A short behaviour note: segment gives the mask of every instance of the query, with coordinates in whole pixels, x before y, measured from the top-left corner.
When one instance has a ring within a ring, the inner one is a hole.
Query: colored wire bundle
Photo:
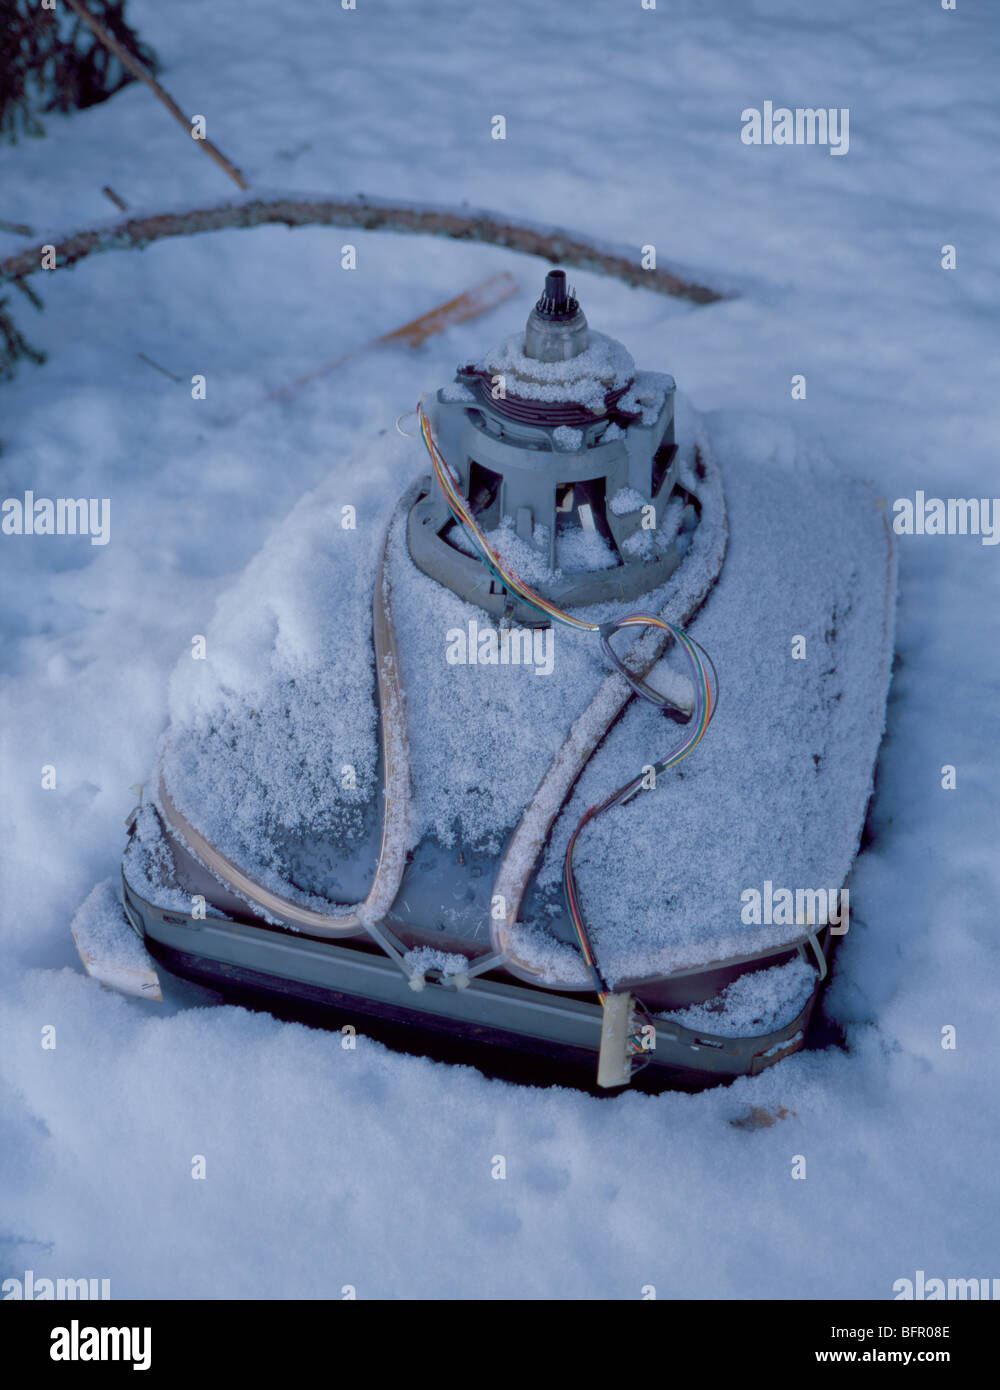
[[[652,765],[654,781],[650,782],[648,770],[641,772],[602,802],[588,809],[570,837],[564,860],[563,881],[567,907],[586,962],[591,972],[597,994],[603,1003],[610,990],[601,972],[582,916],[574,873],[573,857],[579,837],[588,823],[605,811],[627,802],[641,790],[655,784],[655,777],[680,763],[700,742],[718,706],[718,680],[713,661],[700,645],[681,629],[651,614],[635,614],[606,627],[651,626],[668,631],[685,652],[695,686],[695,705],[683,737],[666,758]],[[633,679],[629,682],[641,697],[661,708],[668,703],[642,683]],[[607,630],[602,628],[602,644],[607,652],[610,648]],[[615,654],[611,653],[616,667],[623,669]]]
[[[655,628],[667,633],[685,653],[694,686],[695,698],[693,713],[685,725],[685,734],[666,758],[653,765],[654,776],[675,766],[693,750],[704,735],[718,706],[718,679],[713,662],[703,648],[682,629],[653,614],[637,613],[603,625],[579,619],[557,607],[523,582],[490,545],[471,512],[436,443],[429,420],[421,405],[418,409],[420,428],[438,483],[456,520],[464,527],[488,569],[506,590],[552,621],[599,634],[606,657],[641,698],[663,711],[677,708],[628,669],[611,645],[611,636],[627,627]],[[624,803],[650,784],[645,770],[583,816],[569,840],[565,856],[563,880],[567,907],[585,959],[602,1005],[611,991],[601,972],[580,907],[573,866],[573,856],[579,837],[587,824],[603,812]]]
[[[487,567],[504,587],[545,616],[580,630],[599,631],[599,625],[578,619],[560,609],[538,594],[517,577],[490,546],[467,506],[434,439],[429,420],[423,408],[419,405],[418,414],[422,436],[431,459],[437,481],[455,518],[464,526]]]

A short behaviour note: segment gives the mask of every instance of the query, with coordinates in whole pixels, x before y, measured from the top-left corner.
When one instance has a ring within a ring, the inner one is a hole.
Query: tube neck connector
[[[543,292],[528,317],[525,332],[525,356],[536,360],[550,362],[567,360],[582,354],[589,345],[589,326],[577,300],[568,290],[565,271],[557,269],[547,274]]]

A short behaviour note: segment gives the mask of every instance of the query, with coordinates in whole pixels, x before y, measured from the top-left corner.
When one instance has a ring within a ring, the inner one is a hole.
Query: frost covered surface
[[[530,584],[551,583],[575,572],[610,568],[618,564],[616,554],[597,531],[574,525],[557,531],[555,546],[555,565],[551,568],[547,560],[550,533],[548,527],[536,524],[531,545],[517,534],[513,517],[505,516],[497,527],[484,533],[488,544],[513,570],[518,577]],[[627,556],[652,556],[667,549],[676,538],[684,503],[674,498],[658,515],[656,530],[639,530],[625,540],[622,549]],[[456,525],[448,535],[449,544],[469,555],[479,556],[480,552],[462,528]],[[641,495],[629,489],[623,489],[615,497],[632,495],[642,505]]]
[[[560,576],[560,572],[551,568],[547,561],[550,529],[543,525],[535,525],[532,545],[517,534],[513,516],[502,517],[499,526],[483,533],[489,545],[521,579],[530,584],[544,583]],[[462,527],[456,525],[449,534],[448,542],[465,553],[479,557],[481,553]]]
[[[568,426],[560,426],[553,431],[553,440],[560,449],[567,451],[576,451],[581,448],[583,440],[583,432]]]
[[[158,816],[150,802],[145,802],[137,811],[134,835],[130,837],[123,858],[123,870],[130,886],[144,898],[161,908],[171,908],[187,913],[191,911],[191,897],[176,886],[173,853]],[[226,916],[219,909],[206,901],[206,914],[212,916]]]
[[[557,569],[563,574],[612,568],[618,563],[615,553],[596,530],[573,526],[558,532],[556,540],[556,553]]]
[[[488,616],[420,572],[409,558],[402,519],[393,525],[389,551],[389,570],[408,717],[414,809],[414,841],[430,831],[447,846],[458,840],[473,847],[499,852],[567,735],[570,725],[595,694],[609,672],[595,636],[560,625],[534,638],[552,652],[551,670],[540,676],[537,663],[516,665],[452,664],[445,658],[453,632],[468,632],[470,621],[482,632],[492,624]],[[553,578],[541,553],[519,539],[509,518],[486,537],[527,581]],[[566,571],[586,566],[605,567],[615,559],[599,535],[579,529],[559,533],[556,556]],[[636,606],[607,604],[591,615],[618,616]],[[686,451],[690,454],[695,421],[686,413],[689,430]]]
[[[124,969],[143,970],[150,966],[150,958],[144,946],[125,918],[117,882],[110,877],[96,885],[81,905],[71,924],[73,935],[81,952],[90,954],[97,960],[111,960]]]
[[[331,838],[339,847],[356,844],[376,795],[377,738],[371,629],[372,592],[381,538],[396,497],[372,486],[372,462],[406,482],[406,461],[419,457],[413,444],[392,431],[349,460],[353,482],[348,494],[338,473],[302,499],[219,603],[205,635],[207,658],[180,657],[170,687],[171,727],[164,741],[163,772],[172,798],[189,820],[229,859],[278,890],[285,864],[282,846],[302,834]],[[344,515],[344,506],[354,507],[355,518]]]
[[[665,403],[667,392],[675,387],[673,379],[667,374],[643,371],[637,374],[631,387],[621,399],[619,407],[625,414],[638,414],[643,425],[652,426],[656,421]]]
[[[543,362],[526,356],[524,333],[512,336],[486,354],[477,365],[480,370],[504,376],[508,392],[520,398],[555,403],[578,403],[598,412],[602,411],[607,392],[625,387],[636,373],[634,360],[623,344],[603,333],[590,329],[589,347],[573,358],[554,362]]]
[[[461,382],[452,382],[445,385],[442,389],[442,396],[445,401],[470,403],[475,401],[475,396],[468,386]]]
[[[996,848],[1000,581],[996,551],[972,537],[901,537],[897,668],[868,847],[852,874],[852,928],[838,949],[826,1007],[846,1030],[848,1050],[798,1055],[757,1077],[701,1094],[597,1100],[563,1090],[515,1088],[383,1049],[360,1034],[353,1052],[334,1035],[215,1005],[213,995],[166,979],[163,1007],[116,997],[82,974],[67,927],[94,885],[117,875],[124,823],[166,720],[169,675],[226,590],[302,495],[336,474],[349,504],[368,481],[347,468],[358,444],[524,319],[520,302],[425,345],[350,361],[287,407],[273,405],[224,430],[208,421],[506,268],[533,299],[548,267],[486,248],[340,232],[270,229],[165,243],[44,278],[45,315],[18,320],[51,361],[1,390],[4,495],[112,497],[112,540],[2,537],[3,930],[1,935],[0,1274],[110,1276],[114,1296],[253,1297],[428,1296],[636,1298],[649,1282],[661,1297],[891,1297],[896,1278],[997,1272],[996,1108],[997,852]],[[463,5],[371,5],[303,31],[276,8],[132,0],[129,16],[167,64],[163,80],[194,111],[211,92],[210,134],[259,187],[333,188],[453,202],[458,181],[469,202],[639,245],[753,285],[741,299],[699,310],[575,273],[588,320],[624,341],[642,367],[669,370],[710,421],[723,460],[727,430],[747,431],[746,411],[780,418],[884,496],[996,494],[995,288],[998,118],[970,93],[993,91],[1000,37],[986,8],[881,3],[875,45],[869,0],[843,0],[832,17],[788,0],[703,6],[625,7],[607,22],[583,5],[477,7],[473,34]],[[219,200],[231,190],[138,83],[101,107],[48,122],[48,138],[0,151],[6,215],[45,229],[106,219],[105,177],[137,207]],[[765,96],[852,107],[851,152],[742,146],[738,114]],[[488,43],[518,122],[517,139],[491,143],[480,56]],[[349,66],[364,120],[346,122],[329,64]],[[538,78],[523,56],[552,38],[574,58]],[[752,1105],[795,1114],[756,1133],[730,1125]],[[441,53],[448,81],[431,83],[412,53]],[[670,151],[669,179],[650,178],[650,139]],[[341,272],[337,252],[347,238],[359,245],[359,271]],[[600,73],[599,100],[580,102],[580,73]],[[186,381],[207,370],[209,400],[192,403]],[[179,386],[136,359],[140,350],[186,379]],[[940,270],[942,242],[959,242],[959,270]],[[809,1155],[808,1181],[789,1180],[790,1154]],[[490,1181],[490,1157],[507,1155],[508,1181]],[[191,1183],[193,1153],[206,1154],[208,1181]],[[791,401],[790,377],[807,374],[808,400]],[[405,481],[386,473],[371,480],[394,498]],[[57,766],[57,789],[41,790],[39,768]],[[943,764],[957,765],[957,790],[941,790]],[[52,1023],[58,1049],[39,1048],[39,1028]],[[954,1052],[939,1045],[946,1024],[958,1029]],[[248,82],[265,52],[269,80]],[[114,172],[95,175],[95,148]]]
[[[657,553],[665,550],[672,544],[676,544],[680,555],[684,556],[688,542],[687,530],[685,526],[685,514],[688,510],[686,502],[681,497],[671,497],[665,506],[661,506],[656,519],[656,529],[648,529],[642,526],[624,540],[621,551],[628,557],[655,558]],[[624,494],[639,497],[638,493],[626,488]],[[623,493],[619,492],[616,497],[621,498]],[[625,515],[632,508],[625,508]]]
[[[743,954],[794,939],[802,930],[781,923],[743,924],[741,893],[765,884],[839,891],[857,848],[882,728],[891,657],[893,570],[884,517],[870,489],[851,482],[820,452],[797,449],[787,428],[758,419],[724,424],[711,440],[725,485],[730,538],[722,575],[702,613],[688,629],[714,658],[719,673],[721,701],[708,732],[692,756],[651,790],[595,819],[579,840],[574,863],[582,907],[609,982]],[[539,877],[542,883],[559,884],[567,841],[582,815],[644,766],[665,757],[683,735],[647,706],[635,701],[586,770],[555,831]],[[806,637],[805,659],[792,659],[792,635]]]
[[[728,986],[713,1000],[681,1010],[657,1016],[677,1022],[689,1029],[708,1032],[725,1037],[749,1037],[762,1036],[791,1024],[805,1008],[817,982],[817,972],[810,964],[797,957],[789,962],[743,975]]]
[[[465,955],[438,950],[428,947],[413,948],[405,954],[406,963],[418,974],[434,970],[440,971],[442,975],[449,976],[463,973],[469,967],[469,960]]]
[[[491,624],[488,616],[418,571],[408,556],[403,524],[396,524],[390,538],[390,570],[403,684],[406,694],[414,807],[414,839],[430,831],[446,846],[459,841],[498,852],[564,737],[568,719],[585,705],[605,674],[599,646],[574,630],[562,629],[546,634],[555,651],[551,676],[537,676],[533,665],[448,664],[446,657],[450,632],[476,622],[481,630]]]
[[[646,500],[637,490],[625,487],[618,490],[608,501],[609,508],[616,515],[623,515],[637,511],[644,505]],[[607,440],[607,431],[603,437]]]

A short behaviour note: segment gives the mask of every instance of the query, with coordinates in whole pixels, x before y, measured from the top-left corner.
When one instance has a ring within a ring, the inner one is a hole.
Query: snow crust
[[[630,488],[621,488],[608,501],[609,509],[616,515],[624,515],[638,510],[644,505],[645,499],[637,490]]]
[[[554,403],[578,403],[598,413],[603,409],[606,393],[626,386],[635,375],[635,362],[621,342],[591,328],[588,347],[575,357],[558,362],[543,362],[526,356],[524,333],[511,336],[486,354],[477,365],[480,370],[504,376],[511,394],[524,399]]]
[[[558,448],[568,451],[577,451],[581,448],[583,440],[583,432],[568,426],[561,426],[553,431],[553,440]]]
[[[149,957],[146,949],[124,917],[119,886],[115,880],[109,877],[94,887],[75,914],[71,925],[71,929],[81,951],[91,953],[98,960],[111,959],[126,969],[142,970],[149,966]]]
[[[641,422],[644,426],[652,426],[656,421],[664,405],[668,391],[674,388],[674,379],[666,374],[645,371],[637,374],[630,388],[622,398],[618,407],[625,413],[639,415]]]
[[[809,964],[797,957],[785,964],[745,974],[724,989],[716,998],[683,1010],[663,1013],[659,1017],[675,1021],[694,1031],[704,1031],[718,1036],[741,1037],[764,1036],[793,1022],[806,1006],[817,981],[817,971]]]
[[[422,947],[409,950],[405,956],[406,963],[419,974],[432,970],[439,970],[445,977],[463,973],[469,966],[468,958],[460,954],[438,950],[428,947]]]
[[[283,892],[296,840],[314,836],[349,853],[369,825],[376,797],[378,752],[371,621],[372,593],[383,531],[396,498],[375,490],[372,463],[407,482],[406,470],[419,460],[418,446],[391,431],[355,455],[349,466],[353,482],[348,492],[338,474],[301,499],[231,590],[221,597],[205,636],[211,660],[181,656],[170,683],[171,726],[162,743],[164,777],[178,808],[226,856],[273,889]],[[344,506],[352,507],[360,521],[345,527]]]
[[[720,704],[708,732],[691,757],[650,791],[592,821],[579,842],[574,861],[581,902],[610,982],[779,944],[797,934],[785,924],[744,925],[741,894],[764,884],[839,890],[848,873],[859,839],[881,734],[891,658],[895,573],[883,515],[869,489],[850,481],[818,450],[799,450],[784,429],[759,421],[729,421],[713,441],[726,492],[730,539],[721,579],[690,631],[717,662]],[[634,701],[586,770],[554,833],[538,877],[558,901],[566,844],[581,815],[644,766],[664,756],[680,735],[649,707]],[[806,636],[805,659],[793,659],[794,635]],[[682,402],[679,417],[688,437],[694,427]],[[531,961],[553,968],[549,948]]]

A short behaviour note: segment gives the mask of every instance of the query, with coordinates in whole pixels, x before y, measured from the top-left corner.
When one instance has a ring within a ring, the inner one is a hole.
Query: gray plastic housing
[[[523,579],[550,601],[567,610],[616,600],[631,601],[661,585],[676,569],[681,555],[672,543],[649,557],[631,553],[626,543],[643,528],[645,504],[652,504],[657,523],[677,481],[677,451],[674,436],[674,382],[669,376],[662,406],[651,425],[636,419],[619,424],[612,441],[602,442],[611,421],[603,414],[579,427],[580,447],[567,450],[556,437],[559,425],[514,420],[491,409],[488,400],[470,390],[459,375],[454,386],[426,394],[422,402],[442,454],[465,496],[493,487],[496,491],[475,515],[482,530],[494,530],[506,516],[512,518],[518,538],[532,547],[551,578],[536,583],[526,574]],[[447,539],[455,520],[435,480],[429,476],[409,514],[407,533],[410,555],[420,570],[487,612],[526,626],[546,626],[548,619],[510,594],[478,558],[463,552]],[[596,529],[618,559],[613,567],[571,572],[556,571],[556,534],[560,524]],[[617,514],[608,503],[626,488],[643,500],[633,510]]]

